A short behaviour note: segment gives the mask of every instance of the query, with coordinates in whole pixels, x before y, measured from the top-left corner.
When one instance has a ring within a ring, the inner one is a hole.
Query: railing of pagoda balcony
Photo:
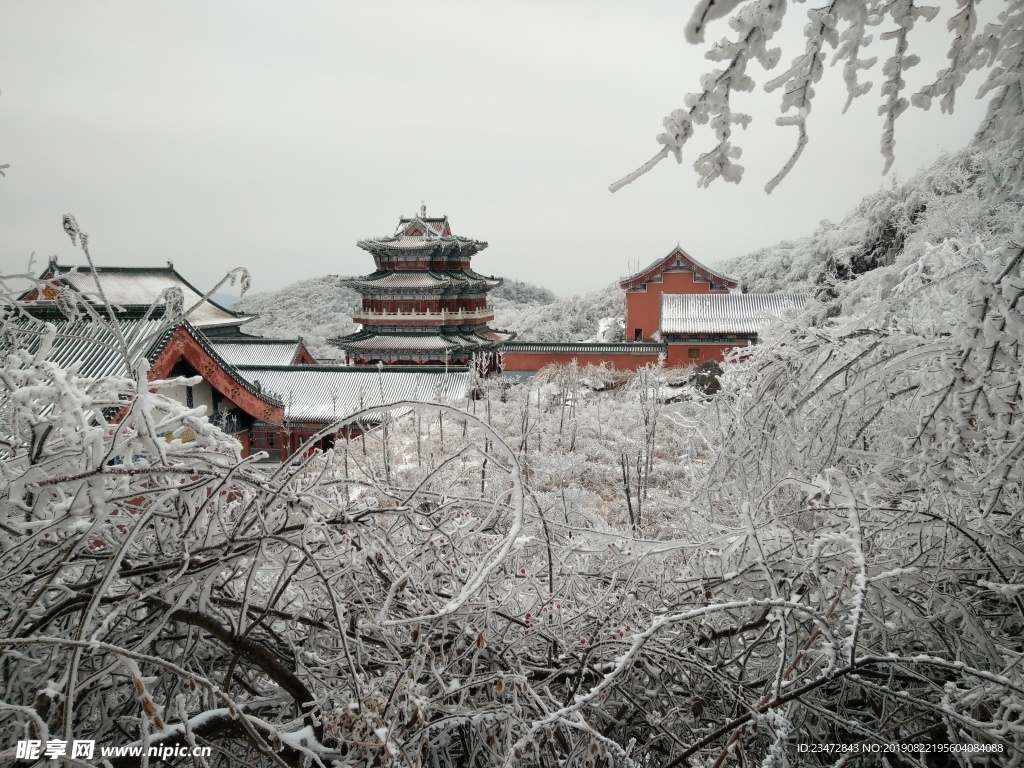
[[[357,310],[353,315],[353,321],[357,323],[370,324],[419,324],[436,325],[482,323],[495,319],[493,310],[489,308],[452,311],[447,310],[435,311],[408,312],[394,311]]]

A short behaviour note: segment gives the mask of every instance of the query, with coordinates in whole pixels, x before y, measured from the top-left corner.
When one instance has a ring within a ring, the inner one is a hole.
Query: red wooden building
[[[57,334],[47,359],[64,367],[73,366],[80,377],[132,376],[143,359],[149,364],[149,380],[201,376],[203,380],[195,385],[180,384],[161,391],[189,407],[205,406],[208,418],[241,443],[243,457],[250,454],[252,426],[257,422],[282,424],[285,417],[284,401],[248,379],[218,351],[217,344],[233,339],[242,344],[252,338],[241,333],[240,326],[254,318],[236,313],[205,298],[169,265],[165,267],[101,267],[61,266],[53,258],[40,278],[45,284],[21,297],[32,319],[25,318],[25,348],[32,349],[39,343],[34,324],[46,322],[56,326]],[[76,301],[88,303],[99,320],[84,312],[76,319],[65,316],[68,302],[62,300],[61,292],[70,292]],[[169,297],[177,293],[184,316],[166,317]],[[100,297],[100,291],[114,309],[112,318]],[[297,355],[312,359],[304,348]]]
[[[739,281],[705,266],[677,246],[667,255],[619,282],[625,293],[625,325],[627,337],[638,341],[654,339],[667,343],[666,367],[675,367],[700,364],[709,360],[722,360],[731,350],[755,344],[763,325],[776,317],[802,308],[807,298],[799,294],[748,294],[742,292]]]
[[[780,315],[803,308],[806,297],[798,294],[746,294],[741,292],[739,281],[703,265],[677,246],[667,255],[619,282],[625,293],[625,341],[614,343],[553,343],[513,342],[502,345],[504,370],[512,372],[536,371],[548,364],[565,364],[575,361],[580,365],[605,363],[621,370],[634,370],[645,365],[661,362],[668,367],[698,365],[709,360],[721,360],[733,349],[754,344],[765,323]]]
[[[723,360],[726,354],[737,348],[747,347],[757,343],[759,335],[766,323],[804,308],[806,296],[799,294],[757,294],[735,293],[722,295],[706,294],[663,294],[660,298],[660,335],[667,344],[666,366],[675,367],[700,364],[709,360]]]
[[[625,305],[625,328],[626,338],[636,341],[652,340],[661,327],[661,295],[666,294],[710,294],[727,295],[740,290],[739,282],[702,265],[678,246],[666,256],[620,281],[620,287],[626,292]]]
[[[486,242],[453,235],[447,216],[428,217],[422,205],[417,216],[401,218],[393,236],[358,241],[357,245],[374,256],[376,272],[343,281],[362,295],[362,306],[352,319],[363,327],[357,332],[332,341],[347,352],[351,363],[362,365],[380,362],[389,365],[468,365],[470,361],[496,352],[499,344],[515,335],[491,329],[487,324],[495,317],[487,305],[486,293],[502,283],[500,279],[480,275],[471,268],[472,257],[488,246]]]

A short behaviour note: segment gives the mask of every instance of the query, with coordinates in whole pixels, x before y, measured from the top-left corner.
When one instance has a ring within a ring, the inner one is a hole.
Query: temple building
[[[637,272],[620,280],[620,287],[626,292],[625,305],[625,328],[626,338],[635,341],[650,341],[660,329],[661,317],[661,296],[665,294],[688,295],[698,294],[702,295],[711,294],[726,295],[740,292],[739,282],[733,278],[721,274],[701,264],[677,245],[670,253]]]
[[[619,282],[625,293],[626,314],[625,333],[635,341],[657,340],[667,344],[665,365],[671,367],[698,365],[711,360],[723,360],[732,350],[756,344],[761,330],[774,319],[803,309],[807,297],[800,294],[749,294],[742,291],[739,281],[705,266],[678,246],[663,257]]]
[[[47,359],[83,378],[134,376],[140,363],[147,362],[149,380],[202,376],[202,380],[162,388],[162,393],[191,408],[205,407],[209,420],[239,441],[243,458],[263,450],[272,462],[286,459],[313,435],[358,410],[401,400],[462,401],[472,392],[474,376],[466,366],[398,368],[321,366],[301,339],[275,339],[246,334],[241,328],[255,317],[231,311],[204,296],[168,263],[167,267],[99,267],[59,265],[54,257],[34,288],[20,296],[22,314],[5,343],[35,353],[41,348],[46,323],[54,327]],[[378,426],[386,418],[398,418],[410,410],[400,407],[336,431],[348,437]],[[326,449],[334,445],[335,431],[318,439],[315,448]],[[181,305],[177,312],[169,304]]]
[[[249,339],[239,328],[255,318],[231,311],[205,297],[168,263],[167,267],[98,267],[59,265],[54,257],[39,279],[40,286],[21,296],[23,312],[16,340],[18,346],[34,353],[39,349],[44,324],[52,324],[55,334],[46,359],[74,372],[78,377],[134,376],[138,365],[145,359],[150,380],[201,375],[203,380],[193,385],[179,384],[162,392],[190,408],[205,406],[208,419],[240,442],[242,457],[250,455],[252,427],[257,423],[281,424],[285,418],[285,404],[281,397],[247,378],[224,356]],[[182,313],[167,316],[169,299],[176,292]],[[304,347],[291,353],[295,359],[313,360]],[[89,306],[88,313],[75,308],[78,303]]]
[[[548,364],[603,364],[622,370],[635,370],[646,365],[658,364],[670,367],[698,366],[709,361],[722,361],[734,350],[756,344],[765,326],[778,318],[802,310],[808,297],[801,294],[743,294],[739,281],[705,266],[677,246],[666,255],[619,282],[625,293],[625,341],[609,343],[579,342],[545,343],[518,341],[501,345],[503,369],[511,374],[537,371]]]
[[[362,306],[352,319],[363,327],[355,333],[335,339],[332,343],[347,351],[350,363],[357,365],[381,363],[392,365],[465,366],[476,360],[489,370],[497,366],[497,347],[515,334],[495,330],[486,325],[495,317],[487,305],[486,293],[501,284],[501,279],[480,275],[471,269],[472,256],[487,247],[486,242],[453,235],[447,217],[428,217],[422,205],[418,215],[401,219],[393,236],[358,241],[357,245],[372,254],[377,269],[368,275],[343,281],[362,295]]]
[[[783,293],[764,294],[736,293],[723,295],[701,294],[664,294],[660,296],[660,335],[667,344],[666,366],[673,367],[700,364],[709,360],[723,360],[728,353],[737,348],[749,347],[757,343],[761,332],[769,322],[800,311],[804,308],[807,298],[805,294]]]

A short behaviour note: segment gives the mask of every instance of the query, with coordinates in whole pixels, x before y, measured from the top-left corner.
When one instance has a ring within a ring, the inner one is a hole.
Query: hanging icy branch
[[[879,37],[883,40],[895,40],[895,50],[892,56],[884,63],[882,71],[886,78],[880,89],[881,95],[887,99],[878,109],[878,114],[884,117],[881,141],[881,151],[885,161],[883,173],[887,173],[895,160],[894,150],[895,144],[895,124],[897,119],[909,106],[908,100],[900,95],[906,84],[902,76],[903,72],[919,63],[921,57],[908,53],[908,36],[917,19],[922,17],[929,21],[934,18],[938,9],[934,7],[915,8],[913,0],[896,0],[886,9],[897,25],[896,29],[884,33]]]
[[[765,85],[765,91],[771,92],[784,85],[780,110],[784,113],[794,109],[796,115],[777,117],[776,124],[781,126],[792,125],[798,128],[798,141],[793,153],[778,174],[769,181],[764,190],[770,194],[795,165],[808,141],[806,122],[811,110],[815,92],[812,85],[821,79],[824,59],[823,47],[827,43],[834,47],[838,44],[839,37],[836,27],[836,7],[845,5],[838,0],[826,7],[809,11],[811,22],[806,31],[807,43],[805,52],[794,60],[789,70]]]
[[[1007,162],[1003,170],[1004,193],[1019,191],[1024,183],[1024,1],[1014,0],[1000,16],[998,25],[989,25],[976,44],[978,51],[977,57],[986,63],[995,59],[996,64],[979,90],[978,98],[993,92],[986,115],[975,135],[975,140],[990,147],[1005,142]]]
[[[946,22],[952,37],[948,55],[949,64],[938,72],[934,81],[906,99],[903,72],[919,63],[920,57],[910,50],[909,34],[917,20],[933,21],[939,8],[915,5],[914,0],[833,0],[827,4],[807,11],[810,21],[804,28],[805,48],[785,73],[768,81],[765,89],[782,89],[780,126],[795,126],[799,134],[794,152],[765,188],[770,193],[795,165],[809,139],[806,122],[811,110],[815,84],[822,78],[826,45],[836,50],[830,64],[842,63],[847,96],[844,113],[855,99],[869,92],[873,83],[860,81],[859,73],[875,66],[878,58],[862,56],[873,41],[866,28],[888,22],[896,26],[880,36],[880,41],[894,41],[895,49],[882,66],[881,104],[877,112],[883,119],[880,145],[886,173],[894,163],[895,124],[910,104],[926,110],[937,97],[943,112],[953,112],[957,90],[973,69],[992,68],[979,97],[992,93],[988,114],[976,133],[978,142],[1007,142],[1005,176],[1007,189],[1018,188],[1024,173],[1024,1],[1009,0],[998,25],[988,25],[984,33],[975,37],[977,0],[957,0],[957,9]],[[694,125],[709,125],[715,136],[715,146],[699,155],[694,165],[701,187],[719,178],[738,183],[744,169],[733,161],[740,156],[740,149],[732,144],[731,127],[737,123],[745,128],[751,117],[731,112],[731,92],[751,89],[754,83],[746,73],[747,62],[756,59],[767,72],[775,67],[781,52],[764,47],[778,30],[790,5],[780,0],[704,0],[698,3],[685,30],[688,43],[702,43],[709,23],[732,13],[729,23],[737,35],[712,46],[705,57],[727,64],[702,76],[700,92],[688,95],[685,109],[674,110],[664,121],[665,130],[655,138],[663,148],[641,167],[608,187],[614,192],[645,174],[671,154],[681,163],[683,146],[694,136]]]
[[[940,98],[940,108],[943,113],[954,113],[956,93],[965,80],[967,71],[971,68],[972,42],[977,23],[976,0],[957,0],[961,10],[949,19],[947,26],[954,36],[947,57],[950,61],[949,66],[937,73],[935,81],[921,88],[911,99],[914,106],[925,109],[930,108],[933,98]]]
[[[686,96],[686,110],[675,110],[664,121],[665,131],[655,138],[664,147],[657,155],[631,174],[610,185],[609,190],[613,192],[632,182],[650,170],[670,153],[681,163],[683,146],[693,135],[693,124],[711,124],[719,143],[714,149],[698,158],[694,165],[700,177],[699,185],[706,186],[720,176],[737,183],[742,177],[743,167],[731,162],[739,156],[739,150],[730,144],[732,124],[749,125],[750,115],[732,113],[730,103],[731,91],[751,91],[755,83],[746,73],[747,63],[753,58],[766,69],[774,67],[781,52],[777,49],[768,50],[767,44],[781,25],[784,5],[777,0],[760,0],[752,6],[742,9],[730,23],[737,33],[734,40],[722,40],[705,55],[709,60],[727,62],[723,69],[713,70],[702,78],[702,92]],[[694,14],[702,27],[704,20],[727,13],[738,3],[707,0]],[[700,17],[702,10],[710,15]]]
[[[727,15],[738,5],[746,0],[701,0],[697,5],[685,30],[686,40],[691,44],[704,42],[704,32],[709,22]]]

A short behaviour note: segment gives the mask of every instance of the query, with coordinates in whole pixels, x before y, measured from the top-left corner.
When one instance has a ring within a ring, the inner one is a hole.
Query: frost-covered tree
[[[970,241],[980,237],[988,247],[995,247],[1009,237],[1024,200],[1021,194],[998,197],[1000,150],[969,147],[943,156],[905,181],[893,183],[866,197],[839,222],[823,221],[816,232],[806,237],[764,247],[721,265],[727,273],[739,276],[746,290],[754,292],[797,290],[827,297],[837,295],[834,286],[898,261],[908,263],[922,256],[931,245],[952,237]]]
[[[518,340],[550,342],[567,341],[610,341],[621,340],[621,330],[617,319],[622,317],[625,296],[616,283],[602,289],[577,296],[552,298],[544,302],[512,303],[500,297],[493,301],[496,325],[516,331]]]
[[[810,333],[798,325],[777,329],[749,360],[727,370],[726,395],[696,428],[718,446],[701,497],[704,514],[737,529],[714,542],[724,577],[707,591],[709,610],[734,601],[749,601],[736,617],[727,653],[715,666],[727,679],[748,678],[750,658],[775,659],[771,685],[750,687],[732,714],[720,710],[719,743],[740,751],[758,748],[781,764],[796,742],[919,743],[926,750],[997,750],[987,764],[1015,765],[1023,751],[1024,680],[1017,670],[1024,656],[1024,602],[1022,533],[1021,342],[1019,331],[1024,222],[1019,222],[1006,247],[989,248],[981,241],[949,241],[838,287],[848,311]],[[778,598],[816,613],[802,617],[767,605]],[[707,680],[721,701],[728,691],[708,675]],[[924,753],[915,765],[943,765]],[[776,647],[758,646],[764,630]]]
[[[530,387],[512,389],[490,379],[466,405],[401,403],[346,416],[338,423],[389,424],[268,472],[238,459],[237,444],[214,430],[202,416],[160,396],[161,383],[123,377],[90,380],[50,365],[8,333],[1,388],[8,407],[0,495],[0,723],[9,760],[14,738],[96,738],[101,744],[155,746],[184,742],[214,748],[209,766],[678,766],[692,764],[835,765],[836,755],[799,753],[802,743],[856,743],[898,751],[903,765],[934,765],[904,743],[1007,765],[1022,747],[1019,470],[1017,301],[1020,258],[967,243],[948,244],[900,273],[888,298],[848,324],[803,335],[797,327],[780,329],[749,361],[727,368],[720,394],[662,404],[669,378],[648,370],[621,388],[607,371],[567,368],[548,372]],[[878,764],[868,752],[847,765]],[[888,286],[884,269],[865,276]]]
[[[777,175],[765,185],[770,193],[795,165],[808,141],[808,124],[814,101],[815,87],[824,74],[826,59],[831,51],[833,65],[841,62],[849,102],[870,92],[873,84],[860,79],[861,72],[874,66],[879,55],[884,56],[878,113],[883,119],[881,147],[886,172],[893,164],[897,118],[911,105],[928,110],[937,99],[943,112],[952,112],[967,74],[980,68],[990,71],[977,96],[988,98],[988,110],[974,137],[977,144],[1001,148],[1000,184],[1006,192],[1020,189],[1024,174],[1024,1],[1006,0],[996,22],[978,29],[977,0],[957,0],[955,10],[944,20],[951,36],[947,65],[938,72],[933,82],[909,95],[903,73],[921,62],[913,50],[913,29],[919,22],[936,20],[940,8],[906,0],[830,0],[808,10],[804,32],[805,48],[791,59],[787,70],[765,82],[765,90],[782,92],[778,125],[796,128],[796,147]],[[747,69],[755,63],[768,72],[777,69],[784,52],[771,44],[785,17],[805,2],[788,3],[780,0],[700,0],[685,30],[688,42],[702,43],[711,21],[728,16],[732,33],[710,47],[705,57],[720,66],[702,75],[699,91],[687,95],[684,106],[663,119],[665,131],[656,137],[662,148],[651,160],[610,187],[613,192],[638,178],[671,154],[681,164],[683,147],[693,136],[697,126],[708,126],[714,136],[713,145],[693,162],[702,187],[719,178],[738,183],[744,168],[736,162],[742,152],[732,137],[734,126],[746,127],[753,117],[732,110],[733,93],[753,90],[756,82]]]

